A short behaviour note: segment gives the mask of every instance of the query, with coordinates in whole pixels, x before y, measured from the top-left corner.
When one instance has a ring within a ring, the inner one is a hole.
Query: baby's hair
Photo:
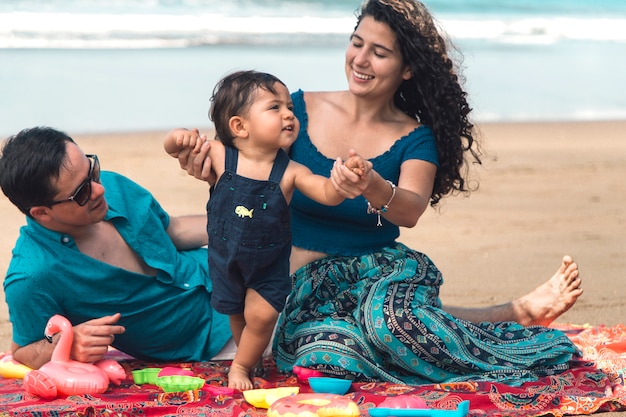
[[[257,90],[261,88],[276,95],[275,83],[279,83],[285,85],[281,80],[271,74],[250,70],[247,71],[238,71],[230,74],[221,79],[214,88],[211,100],[211,106],[209,112],[209,116],[214,124],[217,138],[226,146],[234,147],[233,143],[234,137],[229,126],[229,122],[232,117],[245,115],[253,101],[255,97]]]

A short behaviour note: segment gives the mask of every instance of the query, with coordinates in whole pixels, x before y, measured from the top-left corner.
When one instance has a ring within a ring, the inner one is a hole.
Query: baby
[[[213,93],[210,114],[215,126],[217,140],[210,140],[211,169],[218,181],[212,188],[207,207],[207,229],[209,236],[209,270],[213,285],[212,306],[218,312],[229,315],[232,333],[237,346],[237,351],[229,371],[229,387],[244,390],[253,389],[250,371],[259,361],[270,340],[275,324],[290,291],[289,260],[291,249],[291,230],[289,205],[295,189],[321,204],[338,205],[345,199],[335,188],[331,179],[312,173],[310,169],[289,159],[285,150],[297,139],[299,122],[292,112],[293,106],[288,89],[279,79],[269,74],[252,71],[242,71],[228,75],[219,82]],[[175,157],[185,148],[198,152],[205,139],[196,130],[176,129],[167,134],[164,145],[166,152]],[[363,179],[371,173],[372,163],[354,154],[344,164]],[[344,163],[339,157],[332,170]]]

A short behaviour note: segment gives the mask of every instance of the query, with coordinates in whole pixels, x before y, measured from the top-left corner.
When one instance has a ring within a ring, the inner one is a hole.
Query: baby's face
[[[277,82],[273,86],[276,93],[260,88],[256,91],[253,101],[244,119],[248,126],[249,135],[249,139],[254,146],[266,148],[285,148],[290,146],[296,139],[299,129],[299,123],[293,112],[293,105],[289,91],[286,86]]]

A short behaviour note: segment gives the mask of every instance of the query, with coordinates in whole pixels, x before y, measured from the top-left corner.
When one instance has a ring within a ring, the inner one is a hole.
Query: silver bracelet
[[[386,182],[390,185],[392,190],[392,194],[390,198],[387,203],[382,206],[378,209],[373,207],[367,199],[367,214],[377,214],[377,228],[382,226],[381,218],[381,214],[387,212],[391,203],[394,198],[396,194],[396,185],[392,182],[386,179]]]

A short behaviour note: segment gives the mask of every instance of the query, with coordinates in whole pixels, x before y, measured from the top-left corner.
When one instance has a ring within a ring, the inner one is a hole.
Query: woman
[[[325,373],[363,380],[382,380],[412,384],[479,379],[517,384],[566,369],[577,349],[562,332],[538,326],[524,327],[520,324],[547,324],[570,307],[582,292],[576,264],[566,256],[556,273],[547,283],[512,303],[484,309],[443,308],[437,294],[443,278],[430,258],[397,242],[400,226],[413,227],[429,204],[435,207],[442,197],[455,192],[468,192],[466,181],[468,163],[480,161],[480,149],[473,136],[466,95],[460,85],[444,41],[426,8],[415,0],[371,0],[364,4],[347,48],[345,68],[349,86],[346,92],[293,93],[294,111],[301,124],[298,140],[291,147],[291,157],[321,175],[329,172],[335,157],[348,158],[355,150],[374,165],[368,181],[362,181],[353,173],[341,169],[331,177],[337,189],[350,199],[335,207],[322,207],[296,192],[291,202],[293,242],[291,261],[294,287],[279,322],[274,345],[278,367],[289,371],[294,365],[315,368]],[[190,165],[182,158],[181,165],[200,177],[204,155],[202,151]]]

